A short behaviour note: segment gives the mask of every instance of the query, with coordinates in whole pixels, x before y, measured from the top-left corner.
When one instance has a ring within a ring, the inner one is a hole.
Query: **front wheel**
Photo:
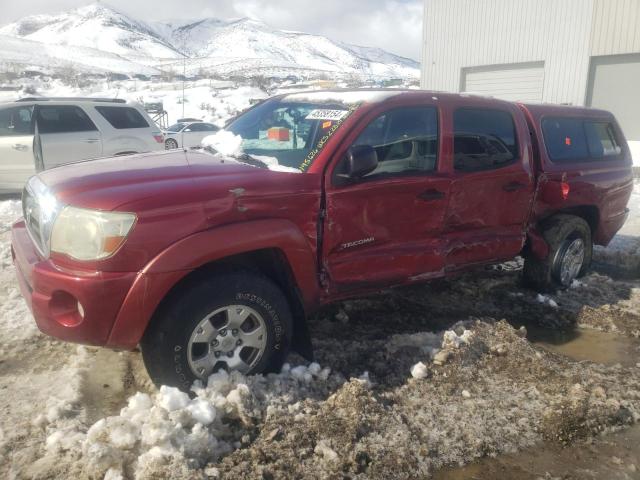
[[[165,141],[165,149],[167,150],[176,149],[178,148],[178,144],[176,140],[171,138],[170,138]]]
[[[292,328],[292,318],[286,298],[277,286],[265,277],[250,272],[239,272],[223,275],[217,275],[188,287],[159,311],[154,318],[141,343],[143,359],[150,376],[156,385],[172,385],[187,391],[195,379],[207,380],[208,376],[220,370],[237,371],[247,375],[278,371],[284,362],[290,345]]]
[[[523,273],[525,282],[529,286],[539,291],[544,292],[552,291],[559,287],[569,287],[575,279],[585,274],[590,267],[593,247],[590,227],[584,219],[571,215],[559,214],[549,219],[542,229],[542,235],[549,248],[549,253],[546,259],[542,260],[537,258],[531,252],[526,255]]]

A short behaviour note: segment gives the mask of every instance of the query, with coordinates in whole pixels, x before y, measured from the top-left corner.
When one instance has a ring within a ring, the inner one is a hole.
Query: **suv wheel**
[[[176,140],[171,138],[170,138],[165,141],[165,149],[167,150],[176,149],[178,148],[178,144]]]
[[[169,385],[188,390],[196,379],[206,380],[209,375],[221,369],[249,374],[254,374],[278,371],[284,362],[290,345],[292,328],[292,318],[286,298],[277,286],[268,279],[255,273],[239,272],[215,276],[190,286],[166,305],[156,314],[141,343],[143,359],[151,378],[156,385]]]
[[[560,214],[553,217],[544,225],[542,234],[549,247],[549,253],[546,259],[540,260],[530,253],[525,256],[524,275],[525,283],[537,290],[544,292],[552,291],[558,287],[569,287],[575,279],[585,274],[590,267],[593,247],[590,227],[584,219],[571,215]]]

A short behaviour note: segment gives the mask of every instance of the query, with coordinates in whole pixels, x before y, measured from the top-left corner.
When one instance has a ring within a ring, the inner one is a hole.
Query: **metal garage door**
[[[592,58],[590,72],[586,103],[587,105],[612,111],[620,123],[628,140],[633,141],[640,141],[640,54],[632,54],[628,55],[617,55]]]
[[[531,102],[542,102],[544,79],[544,62],[524,63],[462,68],[461,77],[461,91],[466,92],[497,97],[505,100]]]

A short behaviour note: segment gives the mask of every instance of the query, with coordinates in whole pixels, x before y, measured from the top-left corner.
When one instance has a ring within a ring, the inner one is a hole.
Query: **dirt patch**
[[[228,456],[217,466],[225,478],[344,478],[424,478],[437,469],[448,464],[463,464],[480,457],[518,450],[545,439],[565,443],[630,424],[640,417],[640,393],[635,369],[577,364],[533,346],[506,322],[493,323],[485,320],[474,322],[472,342],[453,352],[449,363],[439,366],[429,363],[427,379],[410,380],[395,388],[359,380],[351,380],[325,401],[306,403],[302,413],[293,417],[285,413],[276,414],[261,427],[261,433],[251,445]]]
[[[613,480],[630,480],[640,478],[640,427],[636,425],[625,431],[580,441],[569,447],[560,448],[552,444],[542,444],[523,452],[508,454],[495,458],[487,458],[463,467],[445,468],[435,473],[434,480],[472,480],[491,479],[512,480],[537,480],[541,479],[558,480],[598,480],[602,479]]]

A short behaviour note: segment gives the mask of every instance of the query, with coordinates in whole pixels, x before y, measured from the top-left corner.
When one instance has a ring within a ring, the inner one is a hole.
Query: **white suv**
[[[139,105],[116,99],[80,98],[26,98],[15,102],[0,104],[0,193],[19,192],[29,177],[39,171],[66,163],[103,157],[145,152],[164,149],[164,138],[160,130]]]

